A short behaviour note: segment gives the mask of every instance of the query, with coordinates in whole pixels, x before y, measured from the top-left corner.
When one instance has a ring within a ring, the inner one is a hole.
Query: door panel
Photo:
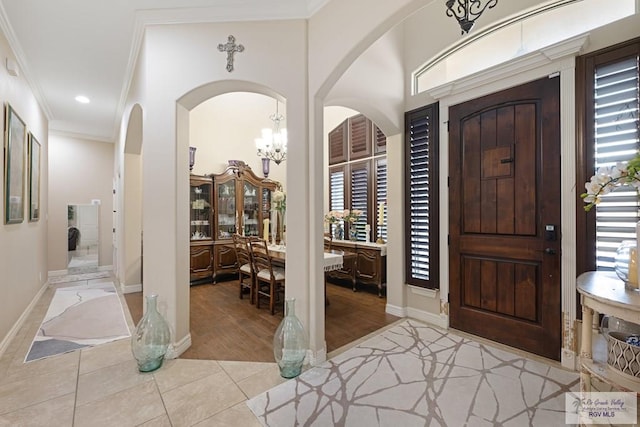
[[[452,327],[554,359],[560,358],[561,336],[560,241],[545,241],[544,224],[553,224],[556,228],[560,222],[560,187],[559,78],[543,79],[450,107],[450,280],[450,321]],[[545,248],[552,249],[556,254],[546,254]]]

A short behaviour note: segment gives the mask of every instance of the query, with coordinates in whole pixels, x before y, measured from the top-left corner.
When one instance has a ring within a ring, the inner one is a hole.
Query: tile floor
[[[139,372],[130,350],[130,340],[126,339],[25,364],[23,360],[30,347],[32,339],[46,312],[56,287],[72,286],[104,280],[100,278],[78,281],[79,276],[73,276],[74,282],[67,283],[59,278],[49,286],[20,330],[0,359],[0,426],[95,426],[261,426],[246,405],[247,400],[283,382],[275,363],[262,363],[177,359],[168,361],[156,372],[143,374]],[[124,310],[132,331],[133,325],[129,312]],[[127,304],[121,294],[123,308]]]

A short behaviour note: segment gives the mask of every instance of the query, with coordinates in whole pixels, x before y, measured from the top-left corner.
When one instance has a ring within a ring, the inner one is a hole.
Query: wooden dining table
[[[357,255],[355,253],[343,251],[342,250],[330,249],[325,248],[324,253],[324,261],[323,265],[325,274],[326,272],[342,269],[344,260]],[[286,247],[281,245],[269,245],[268,248],[270,258],[276,263],[283,266],[285,265],[286,257]],[[325,283],[325,305],[329,307],[330,303],[326,291],[326,286],[327,282],[325,277],[324,285]]]
[[[340,250],[334,250],[325,249],[324,254],[324,261],[323,266],[325,272],[341,269],[343,265],[344,256],[356,256],[354,254]],[[281,245],[269,245],[268,248],[271,259],[277,264],[284,265],[286,258],[286,247]]]

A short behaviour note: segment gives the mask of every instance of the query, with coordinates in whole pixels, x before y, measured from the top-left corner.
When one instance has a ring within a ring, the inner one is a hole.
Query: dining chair
[[[327,250],[331,250],[333,241],[332,233],[328,232],[324,233],[324,249]]]
[[[275,306],[277,298],[280,293],[284,293],[285,279],[285,269],[282,267],[274,266],[271,259],[266,241],[260,239],[250,243],[250,247],[254,268],[256,284],[256,307],[260,309],[260,297],[266,297],[269,301],[269,306],[272,316],[275,312]]]
[[[239,296],[242,300],[245,289],[249,289],[249,295],[250,303],[254,304],[255,296],[255,280],[253,266],[249,244],[250,238],[237,234],[233,234],[233,241],[235,253],[237,258],[239,287]]]

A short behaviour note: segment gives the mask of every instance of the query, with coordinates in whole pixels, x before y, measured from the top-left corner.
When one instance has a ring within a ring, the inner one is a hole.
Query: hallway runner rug
[[[113,283],[109,282],[95,284],[60,288],[55,291],[47,312],[26,356],[25,362],[28,362],[129,337],[130,333],[119,296]]]
[[[578,373],[491,346],[412,320],[407,320],[352,348],[319,366],[310,369],[299,376],[247,401],[249,407],[264,426],[274,427],[297,426],[390,426],[394,427],[427,426],[565,426],[565,393],[577,393],[579,389]]]

